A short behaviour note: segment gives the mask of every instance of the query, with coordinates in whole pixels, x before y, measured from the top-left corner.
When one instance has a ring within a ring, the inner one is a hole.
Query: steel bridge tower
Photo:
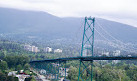
[[[94,30],[95,22],[95,18],[87,17],[85,17],[85,19],[84,28],[82,41],[81,54],[80,56],[83,57],[89,56],[94,57],[94,55],[93,51],[94,49],[93,50],[94,45]],[[92,74],[93,68],[93,60],[86,60],[80,59],[79,72],[78,77],[78,81],[92,81],[93,73]],[[91,53],[87,54],[88,50],[90,52]],[[86,73],[86,77],[85,79],[85,75],[82,74]]]

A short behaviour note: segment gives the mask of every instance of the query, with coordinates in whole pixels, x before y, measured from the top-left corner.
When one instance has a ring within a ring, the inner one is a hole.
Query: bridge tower
[[[83,57],[94,57],[93,51],[94,41],[94,30],[95,22],[95,18],[87,17],[85,17],[85,19],[84,28],[82,41],[81,54],[80,56]],[[93,60],[86,60],[80,59],[79,72],[78,77],[78,81],[92,81],[93,73],[92,75],[93,67]]]

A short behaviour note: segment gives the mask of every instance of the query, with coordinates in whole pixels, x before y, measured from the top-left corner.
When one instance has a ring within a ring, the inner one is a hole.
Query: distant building
[[[113,51],[113,56],[120,56],[121,51],[120,50],[117,50]]]
[[[56,49],[55,48],[54,53],[62,53],[62,50],[60,49]]]
[[[28,45],[24,45],[24,49],[28,51],[35,52],[36,53],[40,51],[38,48],[39,47]]]
[[[120,56],[121,51],[120,50],[117,50],[113,51],[113,56]],[[120,62],[120,60],[114,60],[111,62],[116,64]]]
[[[46,70],[42,69],[41,71],[40,69],[40,74],[46,74]]]
[[[109,56],[109,52],[102,52],[102,56]]]
[[[19,74],[15,76],[18,77],[19,81],[25,81],[25,78],[29,78],[31,76],[29,75],[28,75],[24,73],[25,74]]]
[[[83,50],[83,56],[92,56],[92,47],[89,45],[88,45],[84,47]]]
[[[45,79],[50,79],[51,80],[57,78],[57,74],[46,74],[45,77]]]
[[[31,51],[32,49],[30,45],[24,45],[24,49],[28,51]]]
[[[65,68],[60,67],[59,72],[61,76],[65,76]],[[68,76],[68,73],[67,73],[69,70],[69,68],[66,68],[66,76]]]
[[[17,71],[12,71],[8,73],[8,76],[14,76],[15,78]]]
[[[57,63],[53,63],[51,64],[55,67],[58,67],[60,65]]]
[[[52,52],[52,48],[48,47],[47,47],[43,49],[45,50],[44,51],[48,53]]]
[[[35,50],[35,46],[31,46],[31,51],[34,52]]]
[[[24,71],[25,70],[20,70],[20,73],[23,73]]]
[[[39,51],[38,47],[34,46],[32,46],[32,52],[36,52],[35,53],[39,52]]]
[[[132,55],[128,55],[128,57],[132,57]]]
[[[120,62],[120,60],[113,60],[112,63],[116,64]]]

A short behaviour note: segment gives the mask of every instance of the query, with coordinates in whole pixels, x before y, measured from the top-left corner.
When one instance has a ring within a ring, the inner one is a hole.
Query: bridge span
[[[54,62],[63,61],[61,62],[65,61],[78,60],[88,61],[99,60],[137,60],[137,56],[135,57],[123,57],[125,56],[121,57],[117,56],[118,57],[97,57],[87,56],[85,57],[81,56],[83,57],[79,56],[77,57],[69,57],[63,58],[51,59],[39,60],[35,61],[31,61],[30,63],[37,62]]]

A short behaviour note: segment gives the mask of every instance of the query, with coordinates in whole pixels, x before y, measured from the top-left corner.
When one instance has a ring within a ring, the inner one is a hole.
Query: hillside
[[[73,43],[80,42],[83,30],[84,22],[84,18],[60,18],[47,13],[46,12],[30,11],[19,10],[6,8],[0,8],[0,37],[4,38],[8,38],[19,41],[21,40],[21,41],[25,40],[25,41],[29,40],[34,41],[44,42],[48,40],[55,42],[62,41],[66,43]],[[113,42],[115,38],[116,39],[119,40],[123,42],[136,44],[137,40],[137,28],[135,27],[120,23],[103,19],[99,18],[96,18],[95,27],[98,32],[95,31],[95,40],[100,40],[106,42],[106,39],[105,39],[98,34],[99,31],[103,36]],[[106,32],[110,34],[111,35],[106,34]],[[100,24],[102,27],[102,28],[99,26]],[[99,44],[102,43],[101,41]],[[72,41],[74,42],[71,42]]]

